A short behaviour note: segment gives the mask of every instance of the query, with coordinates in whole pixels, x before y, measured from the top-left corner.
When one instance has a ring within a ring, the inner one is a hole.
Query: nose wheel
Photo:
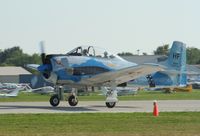
[[[117,102],[106,102],[106,106],[109,108],[111,108],[115,107],[116,103]]]
[[[112,108],[115,107],[116,103],[117,101],[118,103],[117,95],[117,91],[115,90],[109,90],[106,88],[105,88],[107,91],[106,97],[107,95],[106,102],[105,103],[108,108]]]
[[[78,100],[76,96],[72,95],[70,97],[69,95],[68,102],[70,106],[76,106],[78,104]]]

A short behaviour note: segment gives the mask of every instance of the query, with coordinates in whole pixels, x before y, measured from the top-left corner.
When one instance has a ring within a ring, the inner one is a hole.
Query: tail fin
[[[177,70],[186,70],[186,45],[183,43],[178,41],[174,41],[170,50],[168,61],[168,65],[173,68]]]
[[[173,69],[179,71],[180,71],[180,75],[179,73],[176,78],[177,80],[177,84],[182,85],[186,85],[187,81],[186,72],[185,73],[186,69],[186,44],[183,43],[178,41],[174,41],[170,50],[169,56],[167,61],[169,69]]]

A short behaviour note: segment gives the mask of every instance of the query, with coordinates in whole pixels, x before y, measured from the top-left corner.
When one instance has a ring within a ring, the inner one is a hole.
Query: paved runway
[[[0,105],[0,114],[9,113],[84,113],[105,112],[152,112],[153,106],[153,101],[119,101],[116,106],[116,107],[112,108],[108,108],[105,106],[105,102],[101,101],[80,101],[77,107],[70,107],[67,102],[61,102],[59,106],[57,107],[51,107],[49,103],[50,102],[1,102]],[[177,112],[184,111],[200,111],[200,100],[162,100],[158,102],[159,111],[165,112],[166,111],[170,112],[171,111]]]

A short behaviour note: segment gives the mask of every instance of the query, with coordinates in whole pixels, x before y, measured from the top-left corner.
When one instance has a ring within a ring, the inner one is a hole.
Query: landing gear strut
[[[52,106],[55,107],[59,105],[61,99],[62,101],[64,96],[64,94],[63,96],[64,92],[61,86],[56,86],[55,89],[55,93],[57,94],[52,95],[49,101]],[[72,89],[72,93],[71,94],[67,99],[68,102],[70,106],[76,106],[78,104],[78,100],[76,96],[76,90],[74,89]]]
[[[76,96],[77,92],[78,91],[74,88],[72,88],[72,90],[71,94],[68,98],[68,102],[70,106],[76,106],[78,104],[78,100]]]
[[[55,89],[56,94],[52,95],[49,101],[52,106],[55,107],[59,105],[61,99],[62,101],[63,97],[63,91],[61,86],[56,86]]]
[[[117,101],[118,103],[117,95],[117,91],[113,89],[109,89],[105,87],[104,89],[108,90],[107,91],[106,97],[107,95],[106,102],[105,103],[108,108],[112,108],[115,107],[116,103]]]

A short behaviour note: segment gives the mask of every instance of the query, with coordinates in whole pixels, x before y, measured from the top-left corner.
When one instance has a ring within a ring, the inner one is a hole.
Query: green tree
[[[0,52],[0,63],[5,63],[6,59],[14,57],[14,55],[18,55],[22,54],[22,50],[18,47],[13,47],[11,48],[5,49],[5,50]]]
[[[200,49],[192,47],[188,47],[186,51],[187,61],[188,64],[200,64]]]
[[[21,47],[14,47],[6,49],[5,50],[0,52],[0,65],[3,66],[22,66],[22,67],[27,64],[35,63],[40,64],[41,62],[40,55],[38,54],[29,55],[25,53],[23,53],[22,49],[19,48]]]
[[[156,47],[158,48],[154,51],[154,55],[168,55],[169,51],[169,44],[165,44],[162,46]]]
[[[34,53],[31,57],[31,62],[35,64],[41,64],[42,62],[41,63],[41,58],[40,54]]]

